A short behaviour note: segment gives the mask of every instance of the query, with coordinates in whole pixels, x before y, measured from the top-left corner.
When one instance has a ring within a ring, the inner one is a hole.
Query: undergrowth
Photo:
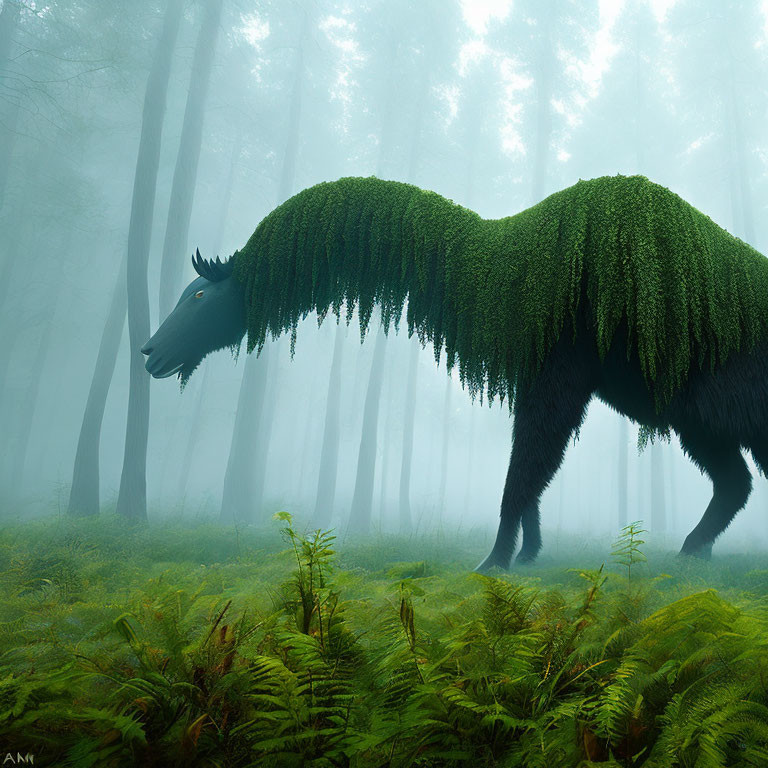
[[[768,765],[768,569],[735,557],[708,564],[642,554],[637,525],[627,530],[611,552],[590,552],[579,568],[553,562],[508,574],[483,576],[470,573],[476,553],[462,553],[458,539],[382,540],[376,543],[345,543],[338,555],[332,532],[303,532],[282,512],[269,532],[169,525],[127,530],[115,520],[48,521],[6,526],[0,530],[0,753],[31,753],[39,766],[505,766],[744,767]]]

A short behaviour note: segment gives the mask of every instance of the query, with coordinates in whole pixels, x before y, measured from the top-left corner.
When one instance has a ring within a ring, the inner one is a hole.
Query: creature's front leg
[[[538,499],[535,504],[531,505],[524,510],[521,517],[523,538],[521,548],[516,557],[516,562],[523,564],[531,563],[535,560],[542,545],[539,504]]]
[[[508,568],[521,524],[523,528],[523,546],[518,558],[522,562],[531,562],[537,555],[541,545],[538,510],[539,498],[562,462],[569,439],[582,422],[596,383],[596,368],[594,358],[569,340],[561,339],[547,357],[533,384],[518,395],[514,411],[513,446],[501,505],[499,530],[491,554],[475,570],[483,572],[493,567]]]

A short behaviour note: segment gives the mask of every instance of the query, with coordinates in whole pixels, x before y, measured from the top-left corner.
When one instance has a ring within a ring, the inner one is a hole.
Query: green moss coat
[[[364,334],[374,305],[380,303],[385,324],[398,323],[407,298],[408,330],[434,343],[436,358],[444,345],[450,366],[458,362],[461,378],[471,391],[513,400],[517,387],[536,372],[548,350],[582,310],[602,355],[622,322],[659,406],[667,401],[685,380],[692,365],[717,367],[735,350],[751,347],[765,334],[768,315],[768,260],[670,191],[640,176],[614,176],[582,181],[513,216],[491,221],[434,193],[406,184],[372,178],[346,178],[305,189],[264,217],[243,250],[235,254],[235,276],[245,284],[249,351],[262,345],[268,333],[295,332],[298,321],[315,309],[322,318],[330,308],[337,316],[345,305],[348,319],[357,305]]]

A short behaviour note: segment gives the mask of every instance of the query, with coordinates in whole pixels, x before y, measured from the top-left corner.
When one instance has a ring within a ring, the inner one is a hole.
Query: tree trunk
[[[22,253],[31,252],[31,235],[34,229],[32,217],[23,217],[16,225],[10,228],[8,237],[0,237],[0,253],[3,259],[0,269],[0,321],[3,331],[0,337],[0,404],[5,404],[5,389],[11,361],[12,352],[17,339],[18,318],[14,316],[13,307],[6,307],[11,288],[17,282],[16,275],[20,264],[23,264]],[[26,184],[32,187],[37,176],[38,162],[32,161]]]
[[[205,109],[222,10],[223,0],[207,0],[204,6],[203,14],[192,63],[189,88],[179,146],[173,178],[165,237],[161,262],[159,292],[159,316],[161,320],[167,316],[175,305],[180,291],[185,255],[188,243],[190,221],[195,191],[202,138]]]
[[[353,534],[366,534],[370,532],[378,442],[378,424],[387,340],[382,326],[378,331],[367,385],[354,491],[348,527],[348,531]],[[395,114],[394,105],[399,86],[393,70],[389,69],[382,107],[383,120],[375,175],[380,178],[384,176],[394,140]],[[390,31],[388,42],[390,60],[394,61],[397,54],[398,38],[393,27]]]
[[[123,466],[117,504],[117,513],[130,520],[146,520],[146,460],[149,422],[149,377],[144,368],[144,357],[140,351],[150,334],[149,302],[147,280],[147,270],[163,122],[172,55],[184,8],[184,0],[169,0],[148,80],[143,109],[141,137],[138,151],[128,238],[126,279],[127,285],[130,369],[128,413]]]
[[[175,496],[179,503],[179,509],[183,511],[191,466],[201,431],[206,393],[210,368],[209,361],[205,360],[201,365],[202,369],[202,377],[192,413],[190,430],[186,444]]]
[[[558,507],[557,524],[558,541],[563,528],[563,522],[565,518],[566,476],[566,462],[562,461],[559,471]]]
[[[186,446],[185,453],[177,486],[177,498],[182,500],[181,508],[183,509],[190,469],[201,432],[200,427],[203,417],[203,408],[206,398],[209,380],[209,361],[205,360],[202,365],[203,369],[203,375],[201,385],[192,414],[191,427]],[[237,165],[242,151],[242,134],[238,132],[232,144],[229,165],[229,169],[222,196],[220,209],[216,220],[217,224],[216,233],[213,240],[214,248],[214,253],[218,253],[223,244],[226,224],[228,218]]]
[[[410,485],[415,423],[416,393],[416,385],[420,345],[418,337],[414,335],[410,340],[410,347],[404,409],[403,435],[402,446],[399,489],[399,528],[401,533],[408,532],[412,529],[412,515],[410,501]],[[410,183],[415,182],[420,157],[425,108],[429,91],[430,73],[427,61],[421,71],[416,101],[416,111],[412,129],[407,178]]]
[[[450,437],[451,398],[452,390],[450,377],[446,372],[446,384],[444,398],[442,439],[441,453],[440,476],[438,491],[438,514],[441,519],[444,515],[444,510],[446,495],[449,441]]]
[[[38,340],[34,358],[29,369],[28,385],[25,389],[22,402],[17,403],[21,417],[21,423],[18,427],[16,443],[10,467],[10,481],[21,491],[24,479],[24,474],[35,415],[39,399],[40,387],[44,377],[45,364],[50,350],[52,334],[56,324],[56,318],[60,302],[61,292],[55,284],[51,288],[46,306],[49,310],[42,324],[42,331]],[[63,252],[68,251],[68,247],[62,248]]]
[[[383,385],[381,398],[384,404],[383,409],[384,413],[383,418],[382,430],[380,436],[381,455],[380,472],[377,472],[379,497],[376,509],[376,530],[382,531],[386,523],[386,512],[389,495],[388,483],[390,472],[390,461],[392,450],[391,440],[392,426],[392,398],[391,385],[385,388]],[[372,505],[372,521],[374,514]]]
[[[537,61],[537,71],[535,79],[535,91],[536,127],[534,139],[531,200],[532,204],[538,203],[544,196],[547,186],[548,166],[549,162],[552,124],[551,103],[553,87],[555,57],[552,42],[548,31],[553,20],[548,18],[541,28],[542,39],[540,40]]]
[[[465,483],[462,514],[466,515],[470,513],[470,509],[473,486],[472,480],[474,469],[475,445],[475,440],[477,416],[477,406],[472,402],[470,406],[470,412],[469,417],[470,421],[467,442],[466,479]]]
[[[213,242],[217,253],[223,247],[227,221],[228,221],[233,187],[234,187],[238,163],[242,153],[243,146],[242,131],[238,130],[232,144],[229,163],[229,168],[227,178],[223,192],[220,209],[217,219],[217,226]]]
[[[236,411],[233,434],[225,476],[220,518],[224,523],[252,523],[256,515],[254,473],[254,444],[259,434],[265,401],[265,394],[270,366],[271,345],[265,345],[259,358],[254,354],[248,356],[245,362]]]
[[[39,402],[40,389],[45,377],[45,366],[48,359],[54,330],[57,326],[57,318],[63,293],[60,278],[71,251],[75,231],[73,225],[69,224],[64,227],[58,246],[60,255],[56,271],[51,270],[47,276],[49,283],[40,311],[42,330],[36,344],[35,355],[29,368],[28,383],[24,391],[21,403],[16,403],[21,419],[16,434],[17,440],[12,460],[9,464],[11,473],[11,482],[17,485],[20,490],[23,486],[24,471],[28,461],[29,446]]]
[[[5,201],[5,196],[11,165],[13,150],[16,141],[19,112],[19,108],[17,104],[12,104],[8,107],[6,115],[0,117],[0,212],[2,212]]]
[[[100,436],[106,402],[115,367],[125,323],[127,300],[125,277],[126,269],[125,255],[119,268],[107,317],[103,330],[78,440],[68,507],[68,513],[72,515],[95,515],[99,513],[100,499],[100,471],[99,466]]]
[[[302,25],[300,41],[297,53],[289,110],[285,148],[278,189],[278,204],[283,202],[294,194],[296,169],[302,118],[304,81],[305,75],[304,47],[307,43],[311,27],[311,14],[305,10]]]
[[[733,222],[733,228],[736,234],[750,244],[755,246],[755,233],[751,189],[742,123],[741,106],[737,97],[738,86],[735,78],[733,56],[729,44],[728,62],[728,77],[726,84],[724,100],[726,133],[729,155],[729,168]]]
[[[638,174],[647,175],[645,146],[648,140],[648,133],[646,125],[646,118],[644,78],[646,71],[646,65],[641,54],[646,48],[641,21],[641,14],[637,11],[633,28],[634,68],[634,105],[633,116],[635,157],[636,167],[634,171]]]
[[[368,533],[370,529],[374,478],[376,462],[379,402],[383,380],[386,345],[386,336],[382,325],[377,332],[364,407],[360,446],[358,454],[356,477],[348,529],[350,533],[357,535]]]
[[[2,211],[11,158],[16,135],[16,129],[19,112],[18,99],[8,101],[0,101],[0,211]],[[5,0],[0,11],[0,73],[8,73],[10,55],[13,38],[20,16],[21,4],[20,0]]]
[[[332,521],[337,479],[340,432],[340,407],[341,373],[344,340],[346,335],[343,321],[339,321],[336,329],[326,402],[326,407],[317,490],[312,522],[314,528],[327,529]]]
[[[651,507],[651,530],[653,534],[663,536],[666,532],[666,511],[664,485],[664,473],[663,444],[657,441],[649,446],[650,453]]]
[[[387,71],[387,79],[384,91],[384,96],[381,106],[384,118],[381,125],[380,141],[375,174],[378,178],[384,178],[394,141],[394,130],[397,124],[395,117],[395,102],[401,86],[399,80],[395,75],[393,68]],[[388,60],[394,62],[397,56],[398,42],[398,37],[393,27],[390,31],[387,43],[388,49]]]
[[[21,5],[20,0],[5,0],[0,11],[0,62],[6,63],[10,57],[10,52],[13,36],[20,17]]]
[[[270,450],[271,438],[279,390],[278,383],[280,376],[280,364],[281,352],[287,340],[278,340],[273,346],[271,352],[271,360],[269,368],[262,412],[258,443],[255,447],[255,461],[253,465],[253,483],[254,507],[260,515],[265,502],[266,472]]]
[[[676,529],[675,521],[678,520],[674,514],[677,504],[677,479],[676,462],[678,446],[676,442],[671,442],[668,451],[667,474],[669,481],[669,491],[667,508],[672,510],[672,517],[667,520],[667,533],[672,529]]]
[[[628,423],[626,418],[620,417],[618,436],[618,449],[617,453],[618,457],[617,474],[617,502],[618,522],[619,530],[628,525],[628,453],[629,431]]]
[[[420,347],[419,339],[415,336],[410,339],[410,346],[405,397],[404,420],[399,493],[399,527],[401,533],[411,532],[412,527],[412,516],[410,500],[410,487],[414,438],[417,384]]]
[[[277,392],[275,386],[268,387],[257,382],[265,381],[268,375],[266,351],[275,343],[268,340],[259,358],[248,356],[235,417],[235,430],[242,420],[251,420],[250,410],[258,412],[257,429],[243,432],[236,440],[234,433],[228,461],[222,504],[222,520],[233,520],[229,508],[240,494],[236,487],[243,485],[249,486],[251,496],[263,492],[263,480],[265,468],[259,466],[260,456],[266,464],[274,406],[269,394]],[[304,50],[311,28],[311,15],[306,11],[302,23],[290,99],[286,141],[277,193],[277,204],[282,203],[293,194],[300,135],[305,71]],[[265,369],[259,373],[249,370],[259,366]],[[243,388],[253,386],[253,392]],[[234,504],[233,509],[239,509],[238,504]]]

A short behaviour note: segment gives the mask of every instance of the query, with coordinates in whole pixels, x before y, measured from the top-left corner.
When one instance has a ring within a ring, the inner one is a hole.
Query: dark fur
[[[590,400],[595,395],[621,414],[643,425],[673,429],[687,455],[713,482],[713,496],[700,522],[685,539],[681,553],[707,557],[713,543],[747,501],[753,482],[740,449],[750,450],[762,474],[768,472],[768,342],[763,342],[752,351],[734,354],[716,371],[692,369],[687,382],[660,414],[656,411],[653,396],[644,380],[636,350],[627,357],[626,329],[620,327],[604,360],[600,360],[593,335],[581,319],[576,334],[567,329],[549,353],[535,379],[518,393],[514,408],[513,445],[501,506],[500,523],[494,549],[477,570],[509,566],[520,526],[524,535],[517,561],[532,562],[540,551],[539,498],[560,466],[569,440],[583,421]]]
[[[560,466],[569,441],[584,419],[588,404],[594,395],[622,414],[646,426],[675,430],[687,455],[712,481],[714,494],[702,518],[683,544],[682,553],[707,556],[713,543],[747,501],[753,483],[740,449],[749,449],[762,473],[768,473],[768,340],[750,352],[737,353],[715,371],[692,369],[686,384],[658,414],[652,393],[643,377],[637,353],[633,346],[627,356],[626,327],[619,327],[606,357],[600,361],[593,329],[589,328],[586,296],[575,326],[565,329],[531,382],[518,388],[514,409],[513,446],[502,500],[498,533],[492,552],[478,568],[508,567],[521,526],[524,540],[517,560],[531,562],[541,548],[539,498]],[[214,349],[237,345],[245,332],[245,307],[242,287],[231,275],[231,263],[205,262],[196,253],[195,268],[201,276],[186,288],[176,308],[141,351],[148,356],[146,368],[155,378],[177,373],[185,381],[203,357]]]

